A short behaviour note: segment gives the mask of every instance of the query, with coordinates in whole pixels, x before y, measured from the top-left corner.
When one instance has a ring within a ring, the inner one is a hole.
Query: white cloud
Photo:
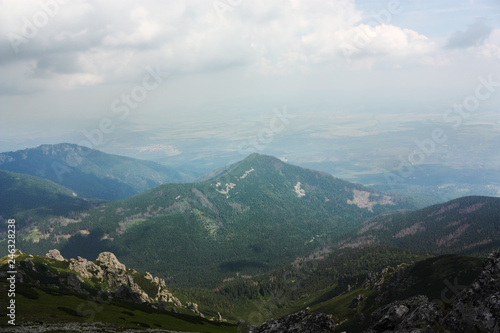
[[[346,66],[342,44],[350,44],[357,49],[352,58],[370,57],[369,62],[385,61],[387,56],[412,57],[424,55],[433,50],[434,43],[418,32],[393,25],[379,25],[372,27],[358,23],[366,16],[351,0],[309,1],[282,0],[270,2],[260,1],[245,2],[225,13],[222,21],[210,2],[202,1],[170,2],[154,1],[139,5],[131,0],[117,3],[77,1],[62,5],[57,12],[37,34],[20,47],[20,54],[14,56],[5,35],[0,41],[7,51],[2,58],[5,65],[10,66],[12,62],[24,62],[29,75],[25,78],[21,73],[12,79],[27,87],[46,89],[63,87],[70,88],[136,79],[146,66],[158,64],[172,73],[199,73],[226,70],[237,67],[256,69],[256,73],[271,75],[323,71],[322,65]],[[19,29],[19,21],[24,17],[31,17],[33,12],[42,10],[39,4],[29,6],[29,2],[21,1],[16,11],[10,1],[4,1],[1,5],[10,15],[10,19],[3,23],[6,30]],[[371,33],[367,43],[361,47],[362,35],[367,32]],[[42,86],[34,84],[33,78],[46,80],[48,84]]]
[[[112,102],[141,83],[147,66],[171,73],[136,109],[131,110],[130,122],[145,118],[152,124],[186,118],[193,127],[193,118],[206,119],[223,124],[244,114],[244,118],[255,119],[257,114],[283,103],[319,106],[335,104],[342,98],[342,108],[350,109],[354,102],[369,108],[375,99],[387,100],[386,92],[397,95],[413,96],[415,87],[422,91],[452,90],[459,86],[468,90],[471,78],[490,71],[491,63],[500,57],[500,36],[498,25],[486,39],[484,34],[465,33],[471,42],[482,41],[469,47],[445,48],[448,37],[459,31],[482,31],[480,26],[466,30],[472,14],[468,7],[452,8],[438,3],[422,6],[444,17],[446,23],[426,17],[430,13],[414,2],[404,2],[401,12],[384,22],[376,19],[373,13],[387,10],[389,1],[317,0],[223,1],[232,7],[220,17],[211,0],[164,1],[154,0],[139,3],[133,0],[113,1],[72,0],[61,6],[36,33],[19,46],[19,53],[14,52],[7,32],[22,34],[23,24],[43,9],[41,4],[52,1],[0,0],[0,30],[7,33],[0,34],[0,75],[9,79],[0,81],[0,113],[11,113],[8,122],[22,124],[23,119],[68,118],[85,119],[94,124],[104,117],[117,116],[109,109]],[[456,15],[467,16],[459,23],[450,25]],[[480,17],[484,16],[485,6],[478,4]],[[234,130],[226,135],[236,137],[241,131]],[[346,47],[351,47],[351,52],[346,58]],[[84,126],[80,123],[73,126],[78,130]],[[367,100],[358,101],[361,93]]]
[[[342,51],[348,56],[354,58],[368,56],[375,56],[381,59],[387,56],[421,56],[429,53],[435,49],[435,44],[425,36],[418,33],[412,30],[384,24],[372,27],[372,26],[362,24],[350,29],[338,31],[337,35],[343,46]]]
[[[470,51],[475,54],[485,58],[493,58],[500,59],[500,29],[496,29],[491,32],[489,36],[482,45],[470,48]]]

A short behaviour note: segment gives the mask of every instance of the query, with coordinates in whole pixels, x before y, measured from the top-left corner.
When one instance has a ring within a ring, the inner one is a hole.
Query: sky
[[[137,157],[158,156],[215,159],[221,154],[233,152],[272,151],[273,145],[286,146],[285,135],[301,138],[301,151],[289,147],[288,153],[298,158],[307,154],[318,138],[363,136],[363,129],[377,123],[388,132],[409,121],[446,121],[447,110],[476,93],[477,86],[486,80],[487,86],[480,89],[484,96],[473,119],[499,125],[500,99],[500,2],[496,0],[391,1],[307,0],[284,0],[262,1],[237,0],[169,1],[0,0],[0,152],[39,146],[44,143],[70,142],[109,152]]]

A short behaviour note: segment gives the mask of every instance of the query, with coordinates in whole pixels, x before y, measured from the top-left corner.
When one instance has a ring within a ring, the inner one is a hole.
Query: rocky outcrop
[[[408,273],[414,266],[414,264],[408,264],[404,263],[393,267],[385,267],[382,271],[374,273],[374,272],[369,273],[367,278],[363,285],[363,289],[375,289],[378,293],[376,300],[376,302],[383,302],[387,299],[402,292],[418,282],[418,279]]]
[[[102,252],[98,257],[95,263],[80,257],[70,260],[70,268],[78,273],[84,278],[89,279],[93,278],[103,282],[106,287],[107,291],[114,292],[116,297],[132,301],[136,303],[171,303],[178,307],[182,307],[182,303],[168,290],[163,279],[157,277],[153,277],[150,273],[146,273],[144,277],[157,287],[157,293],[153,295],[149,295],[135,282],[131,273],[138,273],[129,269],[117,259],[113,253],[109,252]]]
[[[46,257],[54,259],[59,261],[63,261],[65,260],[64,258],[59,251],[60,250],[54,249],[50,250],[49,251],[47,254],[45,254]]]
[[[440,307],[436,304],[429,301],[427,297],[420,295],[401,301],[396,301],[378,309],[372,313],[372,318],[375,323],[366,333],[385,332],[397,332],[406,333],[433,332],[430,328],[440,316]]]
[[[187,302],[186,305],[187,308],[199,316],[203,318],[205,318],[204,314],[201,313],[198,308],[198,304],[197,303]]]
[[[22,265],[18,267],[16,278],[18,282],[25,282],[36,285],[41,285],[41,281],[49,281],[46,277],[50,277],[49,285],[53,288],[71,290],[83,294],[105,294],[109,296],[140,304],[146,303],[157,308],[166,309],[175,307],[189,309],[198,316],[205,317],[199,310],[197,304],[188,302],[184,305],[166,286],[165,280],[147,273],[142,276],[136,271],[128,268],[118,260],[112,252],[104,252],[99,254],[96,261],[90,261],[81,257],[65,260],[58,250],[50,250],[44,257],[54,260],[66,262],[69,272],[63,273],[51,266],[50,260],[37,260],[37,264],[32,260],[33,256],[29,256],[22,261]],[[6,276],[5,272],[1,271],[0,276]],[[134,277],[141,283],[135,282]],[[25,255],[19,251],[18,255]]]
[[[442,321],[443,326],[451,332],[485,332],[500,333],[500,251],[496,251],[489,256],[485,261],[483,265],[483,269],[480,275],[470,288],[463,290]]]
[[[293,333],[328,333],[333,332],[335,325],[331,316],[321,313],[305,311],[299,311],[301,312],[294,313],[280,319],[271,319],[261,326],[256,332],[261,333],[280,333],[284,332]]]
[[[97,261],[100,263],[100,266],[104,266],[105,269],[111,272],[122,272],[126,271],[126,266],[118,261],[118,260],[114,254],[110,252],[103,252],[98,255]]]
[[[122,327],[116,326],[109,323],[99,322],[75,322],[53,323],[34,323],[28,322],[18,326],[3,326],[0,332],[7,333],[23,333],[30,332],[28,333],[70,332],[74,333],[79,332],[106,333],[179,333],[181,332],[159,329],[140,329],[136,328],[130,329],[125,329]]]
[[[83,278],[90,279],[94,276],[99,279],[102,279],[104,274],[102,269],[94,263],[83,258],[78,256],[76,260],[71,258],[69,261],[69,268],[80,274]]]
[[[148,272],[145,273],[145,278],[158,285],[158,291],[156,296],[156,300],[159,302],[168,303],[172,303],[176,306],[178,307],[182,307],[182,304],[178,298],[177,298],[168,290],[164,279],[158,277],[154,277]]]
[[[500,251],[495,251],[484,261],[482,272],[470,287],[464,289],[453,303],[443,312],[439,302],[430,302],[426,297],[421,295],[398,301],[393,302],[374,311],[371,316],[373,324],[366,333],[392,332],[415,333],[423,332],[429,333],[437,331],[448,333],[466,333],[471,332],[500,333]],[[393,276],[388,284],[396,290],[398,277]]]

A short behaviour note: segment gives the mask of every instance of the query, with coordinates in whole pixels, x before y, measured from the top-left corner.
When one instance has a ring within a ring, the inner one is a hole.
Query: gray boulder
[[[335,325],[331,316],[326,314],[306,311],[299,311],[301,312],[294,313],[280,319],[272,319],[263,324],[257,333],[280,333],[284,332],[293,333],[328,333],[333,332]]]

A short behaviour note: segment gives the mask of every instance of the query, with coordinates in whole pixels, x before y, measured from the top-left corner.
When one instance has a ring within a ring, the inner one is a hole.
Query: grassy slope
[[[18,284],[16,288],[16,323],[21,326],[23,322],[57,323],[66,322],[87,322],[91,321],[111,324],[124,328],[151,328],[191,332],[236,332],[236,325],[212,322],[202,318],[184,314],[178,314],[166,311],[156,310],[149,307],[121,301],[106,301],[72,293],[45,289]],[[2,320],[0,327],[7,324],[6,305],[3,298],[0,314]],[[0,286],[0,291],[4,296],[7,292],[7,284],[2,282]]]

